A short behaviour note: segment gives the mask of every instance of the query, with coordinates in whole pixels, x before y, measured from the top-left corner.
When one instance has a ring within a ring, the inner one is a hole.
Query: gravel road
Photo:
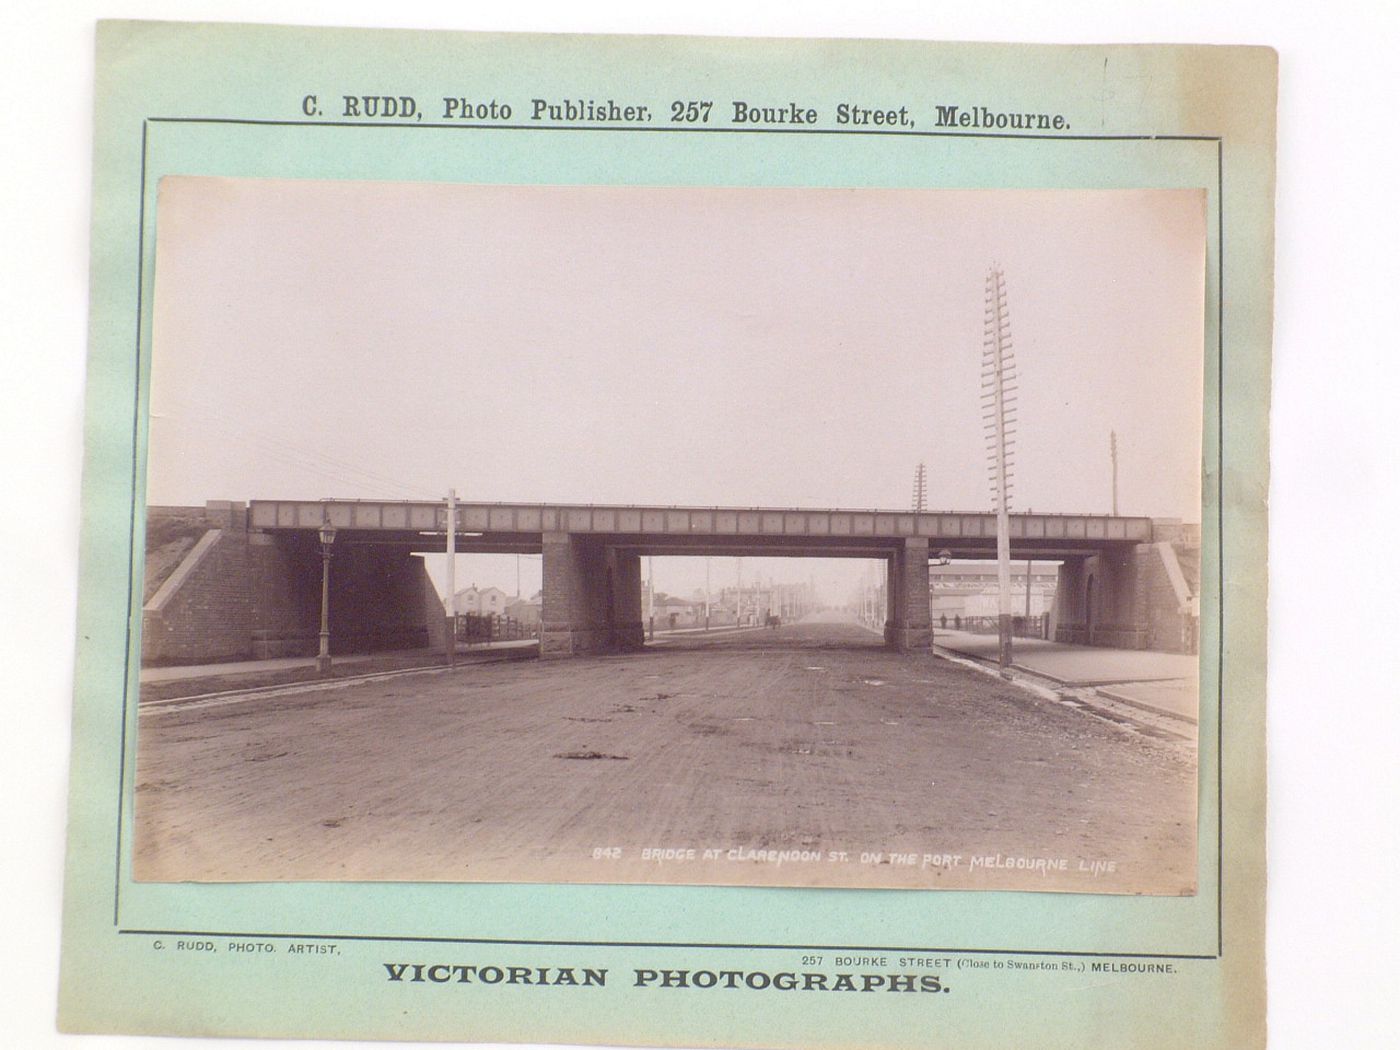
[[[141,712],[137,761],[135,871],[141,881],[335,880],[648,882],[1009,889],[1174,894],[1195,892],[1196,754],[1190,743],[1155,738],[926,654],[894,654],[855,624],[817,621],[749,632],[676,637],[641,654],[471,666],[310,692]]]

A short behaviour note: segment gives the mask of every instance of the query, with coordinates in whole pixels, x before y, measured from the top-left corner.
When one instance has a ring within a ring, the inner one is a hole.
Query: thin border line
[[[1208,961],[1218,957],[1208,954],[1060,951],[1048,949],[1011,950],[1007,949],[924,947],[873,945],[779,944],[757,943],[611,941],[569,940],[558,941],[493,938],[406,937],[384,935],[354,935],[344,936],[321,934],[308,935],[275,933],[171,930],[123,929],[116,932],[123,935],[176,937],[192,936],[240,939],[299,940],[308,941],[498,945],[623,948],[816,951],[952,954],[1005,954],[1059,957],[1064,956],[1100,958],[1153,958]]]
[[[149,123],[233,125],[260,127],[329,127],[344,128],[513,131],[649,132],[691,134],[776,134],[1099,142],[1216,142],[1217,152],[1217,236],[1218,240],[1217,307],[1217,482],[1218,560],[1217,763],[1217,951],[1215,955],[1028,950],[982,948],[968,949],[789,945],[563,941],[310,934],[241,934],[212,931],[155,931],[120,929],[121,825],[125,798],[126,730],[130,701],[129,674],[135,558],[129,556],[126,667],[123,690],[116,868],[113,921],[118,934],[180,936],[257,937],[310,940],[563,946],[804,950],[873,950],[965,954],[1058,955],[1070,957],[1145,958],[1206,960],[1223,958],[1223,803],[1224,533],[1223,495],[1224,449],[1223,392],[1224,382],[1223,315],[1224,234],[1223,229],[1223,137],[1218,135],[1050,135],[946,131],[880,131],[872,129],[762,128],[589,125],[550,125],[405,123],[190,117],[147,117],[143,118],[138,241],[136,382],[132,431],[132,500],[129,550],[134,552],[140,389],[140,353],[143,313],[144,237]]]
[[[1224,479],[1224,390],[1223,315],[1224,230],[1223,219],[1223,140],[1217,140],[1217,238],[1218,242],[1217,307],[1217,553],[1218,582],[1217,597],[1219,609],[1216,712],[1217,768],[1217,957],[1223,957],[1223,889],[1224,885],[1223,848],[1223,775],[1224,753],[1223,749],[1225,637],[1225,566]]]
[[[117,802],[117,832],[114,880],[113,923],[119,926],[123,835],[122,830],[125,794],[128,708],[133,621],[135,614],[133,607],[136,527],[135,520],[139,468],[138,451],[141,416],[140,409],[141,355],[144,309],[143,295],[146,174],[148,151],[147,121],[142,121],[140,196],[138,217],[137,306],[135,351],[135,379],[133,399],[131,493],[132,504],[129,510],[128,570],[126,610],[126,640],[123,669],[123,698],[120,734],[119,778]]]
[[[1062,141],[1220,141],[1220,136],[1131,134],[1113,135],[953,131],[879,130],[867,128],[744,127],[722,126],[666,126],[619,124],[546,124],[407,122],[377,121],[285,120],[245,118],[147,117],[150,122],[157,123],[300,127],[329,127],[393,129],[516,131],[638,132],[696,134],[860,135],[882,137],[968,138]]]

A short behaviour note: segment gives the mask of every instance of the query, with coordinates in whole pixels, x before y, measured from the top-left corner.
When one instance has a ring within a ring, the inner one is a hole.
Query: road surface
[[[1194,891],[1196,765],[1193,745],[1140,733],[933,656],[887,652],[877,636],[851,623],[806,622],[768,630],[676,638],[640,654],[473,666],[310,691],[143,709],[137,738],[135,868],[139,880],[402,880],[631,882],[1032,889],[1180,894]]]

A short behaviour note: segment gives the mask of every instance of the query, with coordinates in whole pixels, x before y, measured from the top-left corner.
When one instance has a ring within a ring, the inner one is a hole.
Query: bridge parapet
[[[996,516],[991,513],[949,512],[919,513],[879,510],[485,503],[458,503],[456,528],[463,533],[518,534],[566,533],[669,537],[718,537],[867,540],[921,537],[942,545],[995,542]],[[447,525],[447,503],[387,501],[254,501],[250,504],[249,525],[257,529],[316,529],[327,519],[338,528],[372,531],[445,532]],[[1011,539],[1092,547],[1108,544],[1150,542],[1153,538],[1153,520],[1145,517],[1032,513],[1011,515]]]

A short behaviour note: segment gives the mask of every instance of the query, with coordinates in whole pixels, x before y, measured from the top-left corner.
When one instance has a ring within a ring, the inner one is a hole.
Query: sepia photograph
[[[1206,215],[1204,191],[841,189],[479,185],[165,176],[159,185],[148,419],[132,873],[141,882],[382,881],[608,883],[1038,891],[1186,896],[1197,892]]]

